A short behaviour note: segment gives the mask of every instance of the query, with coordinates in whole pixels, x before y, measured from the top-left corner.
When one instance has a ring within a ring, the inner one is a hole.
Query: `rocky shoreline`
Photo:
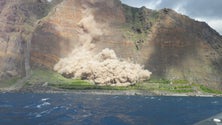
[[[187,96],[194,97],[222,97],[222,95],[217,94],[203,93],[175,93],[159,91],[154,91],[136,90],[99,90],[95,89],[83,90],[76,90],[62,89],[49,86],[35,85],[33,86],[25,86],[19,89],[16,89],[12,90],[8,88],[0,88],[0,93],[38,93],[46,93],[50,94],[59,93],[66,93],[81,94],[105,95],[120,95],[139,96],[174,96],[189,97]]]
[[[151,96],[155,96],[155,94],[151,92],[138,90],[99,90],[95,89],[83,90],[78,90],[62,89],[54,87],[46,86],[34,85],[36,86],[27,86],[20,89],[10,90],[6,88],[4,89],[0,89],[0,93],[3,92],[20,93],[47,93],[51,94],[58,93],[66,93],[81,94],[85,94],[102,95],[140,95]]]

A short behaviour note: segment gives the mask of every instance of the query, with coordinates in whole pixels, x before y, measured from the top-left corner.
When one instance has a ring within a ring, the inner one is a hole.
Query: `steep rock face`
[[[0,77],[3,78],[17,76],[24,76],[25,74],[25,58],[28,44],[26,42],[31,33],[32,22],[28,22],[26,13],[22,10],[21,10],[19,5],[18,7],[18,4],[22,6],[22,4],[17,1],[7,0],[8,1],[4,0],[0,2],[1,13],[0,14],[1,25],[0,26],[1,32],[0,57],[0,64],[1,62],[0,71]],[[24,35],[28,37],[26,39]]]
[[[222,80],[220,75],[221,71],[221,62],[220,64],[221,57],[221,53],[222,37],[218,33],[213,30],[205,23],[201,23],[193,20],[185,16],[180,15],[173,11],[168,9],[164,9],[159,12],[160,16],[160,19],[154,27],[152,35],[153,36],[151,42],[153,43],[154,51],[149,59],[146,63],[146,67],[150,69],[157,77],[171,79],[186,79],[190,81],[195,83],[199,83],[208,84],[215,87],[220,84]]]
[[[185,79],[191,82],[196,83],[206,84],[212,87],[217,88],[221,86],[222,77],[221,76],[221,63],[222,37],[215,31],[209,27],[206,23],[193,20],[186,16],[179,14],[172,10],[168,9],[163,9],[159,11],[155,11],[144,8],[132,8],[124,5],[124,9],[126,18],[126,23],[129,27],[128,30],[132,32],[127,38],[133,40],[137,50],[137,54],[140,58],[136,60],[140,63],[145,65],[145,68],[149,69],[152,73],[152,77],[157,78],[164,78],[172,80],[177,79]]]
[[[48,3],[47,1],[33,0],[1,0],[0,3],[0,49],[0,79],[7,79],[13,77],[22,77],[29,74],[30,66],[30,61],[29,63],[30,57],[30,50],[32,34],[35,28],[36,22],[39,19],[47,15],[50,10],[50,8],[54,3]]]
[[[73,49],[82,45],[88,41],[97,44],[95,51],[99,51],[104,48],[107,47],[113,48],[123,41],[120,31],[119,31],[112,27],[113,26],[121,25],[124,21],[124,15],[122,11],[120,1],[116,0],[107,1],[105,0],[86,0],[82,1],[76,0],[64,0],[53,9],[48,16],[40,21],[36,29],[32,39],[31,60],[33,63],[33,65],[41,65],[52,69],[56,62],[62,57],[66,57]],[[86,38],[90,36],[85,36],[89,31],[96,35]],[[101,32],[96,29],[101,29],[102,34],[97,35],[96,32]],[[84,24],[81,23],[81,20],[84,20]]]
[[[52,0],[52,3],[45,0],[2,0],[0,3],[0,53],[0,73],[1,79],[16,76],[25,76],[29,70],[29,65],[36,67],[45,67],[52,69],[57,62],[62,58],[66,57],[76,48],[83,46],[89,45],[93,53],[97,53],[105,48],[109,48],[114,50],[118,57],[143,65],[152,72],[152,76],[156,78],[177,79],[186,79],[192,82],[199,83],[208,84],[214,87],[221,87],[222,78],[220,75],[222,71],[222,37],[205,23],[193,20],[186,16],[181,15],[170,9],[165,9],[158,11],[151,10],[144,7],[140,8],[133,8],[123,4],[118,0]]]

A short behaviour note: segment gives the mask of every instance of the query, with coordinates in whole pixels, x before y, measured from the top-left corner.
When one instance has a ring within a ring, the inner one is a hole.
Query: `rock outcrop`
[[[43,67],[52,69],[59,60],[68,56],[76,48],[86,45],[92,45],[91,52],[96,54],[107,48],[114,50],[118,57],[122,60],[126,60],[143,65],[152,72],[152,77],[156,78],[177,79],[185,79],[191,82],[205,84],[217,88],[221,88],[222,76],[220,75],[222,71],[222,37],[205,23],[196,21],[169,9],[163,9],[159,11],[150,10],[144,7],[140,8],[135,8],[124,5],[118,0],[25,0],[0,0],[0,55],[0,79],[7,79],[13,77],[22,77],[29,74],[30,67]]]
[[[58,3],[58,1],[50,2],[45,1],[41,0],[1,0],[0,3],[0,49],[0,79],[9,79],[12,77],[20,77],[20,78],[28,75],[29,74],[30,66],[30,56],[31,42],[33,34],[35,31],[37,24],[36,24],[39,20],[48,15],[48,14],[51,10],[52,6]]]

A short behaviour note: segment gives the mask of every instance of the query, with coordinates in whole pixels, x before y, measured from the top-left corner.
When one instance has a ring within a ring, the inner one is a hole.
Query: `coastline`
[[[222,95],[217,94],[203,93],[177,93],[158,91],[154,91],[136,90],[99,90],[95,89],[83,90],[74,90],[62,89],[51,87],[24,87],[20,89],[9,90],[11,89],[9,88],[0,88],[0,93],[36,93],[45,94],[43,93],[50,94],[59,94],[57,93],[66,94],[64,93],[73,94],[77,94],[96,95],[116,95],[133,96],[166,96],[185,97],[222,97]]]
[[[33,70],[31,75],[24,78],[20,79],[15,82],[14,81],[7,85],[6,83],[1,83],[3,84],[0,88],[0,92],[19,93],[65,93],[82,94],[105,95],[129,95],[134,96],[132,95],[147,96],[174,96],[187,97],[185,96],[194,97],[222,97],[222,91],[214,90],[210,88],[204,86],[200,84],[189,83],[188,81],[184,80],[176,80],[171,83],[169,80],[161,79],[151,79],[150,81],[139,83],[134,86],[123,87],[103,86],[97,86],[87,81],[75,79],[68,79],[64,77],[57,73],[51,71],[39,69]]]

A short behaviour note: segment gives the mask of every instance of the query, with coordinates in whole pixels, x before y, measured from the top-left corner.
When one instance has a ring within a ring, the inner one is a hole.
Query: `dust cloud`
[[[82,15],[85,15],[79,23],[78,22],[79,27],[78,32],[80,45],[76,48],[65,58],[60,59],[60,61],[54,66],[54,70],[63,75],[67,77],[88,80],[96,84],[101,85],[122,86],[126,86],[136,84],[137,82],[145,80],[149,78],[151,74],[148,70],[144,70],[143,67],[138,64],[134,64],[130,62],[120,60],[116,55],[114,50],[107,48],[98,53],[94,53],[93,50],[97,47],[92,43],[92,39],[99,36],[104,35],[106,27],[99,24],[97,24],[90,10],[84,10]]]

